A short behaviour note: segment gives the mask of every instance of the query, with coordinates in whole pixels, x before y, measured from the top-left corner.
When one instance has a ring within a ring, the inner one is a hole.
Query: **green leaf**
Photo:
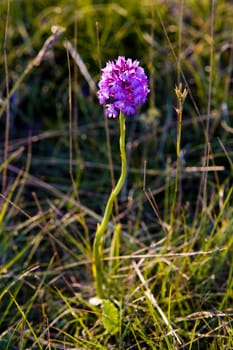
[[[103,300],[102,311],[102,319],[105,330],[109,333],[114,334],[118,332],[119,330],[119,311],[117,308],[111,301],[107,300]]]

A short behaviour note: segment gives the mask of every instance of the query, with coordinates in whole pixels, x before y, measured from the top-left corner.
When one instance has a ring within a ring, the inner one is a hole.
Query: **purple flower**
[[[116,60],[107,62],[106,67],[102,69],[102,75],[98,85],[99,87],[97,94],[100,104],[105,106],[105,114],[109,117],[116,118],[121,110],[124,115],[132,115],[136,113],[136,107],[140,104],[144,103],[149,92],[148,83],[148,79],[143,68],[139,66],[139,61],[130,59],[131,58],[126,59],[122,56],[119,56]]]

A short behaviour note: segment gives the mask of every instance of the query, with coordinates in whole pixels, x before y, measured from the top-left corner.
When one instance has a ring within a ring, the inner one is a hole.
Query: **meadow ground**
[[[232,183],[233,161],[233,5],[231,0],[166,0],[143,1],[45,0],[0,0],[0,40],[1,44],[0,67],[0,214],[0,350],[115,349],[131,350],[156,349],[210,349],[233,350],[233,188]],[[108,197],[119,177],[121,160],[119,149],[119,120],[106,118],[96,96],[101,67],[120,55],[139,60],[149,78],[150,93],[146,104],[139,108],[136,115],[126,118],[127,177],[122,190],[114,204],[113,215],[104,236],[103,268],[104,280],[104,299],[97,298],[92,270],[93,260],[93,244],[97,223],[101,222]],[[182,100],[181,94],[186,90],[188,95]]]

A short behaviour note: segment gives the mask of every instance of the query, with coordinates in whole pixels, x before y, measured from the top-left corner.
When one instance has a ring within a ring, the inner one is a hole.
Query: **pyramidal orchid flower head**
[[[116,60],[107,62],[106,67],[102,69],[102,74],[98,85],[99,89],[97,93],[97,96],[101,105],[104,105],[105,109],[105,113],[107,117],[114,118],[118,116],[120,111],[126,115],[134,115],[136,112],[136,107],[141,104],[145,103],[147,95],[150,91],[148,87],[148,79],[143,68],[139,66],[139,61],[137,60],[132,61],[132,59],[119,56]]]

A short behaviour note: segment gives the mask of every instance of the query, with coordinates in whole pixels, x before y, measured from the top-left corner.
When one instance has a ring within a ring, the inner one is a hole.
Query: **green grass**
[[[126,350],[163,349],[219,349],[229,350],[233,348],[233,188],[232,184],[233,68],[232,32],[233,24],[233,4],[228,0],[210,1],[104,1],[0,0],[0,39],[1,43],[0,70],[0,262],[0,350],[47,349],[122,349]],[[114,208],[114,214],[104,240],[104,271],[107,282],[105,290],[106,297],[102,304],[95,305],[95,286],[92,275],[92,247],[97,223],[101,221],[107,198],[120,173],[120,159],[118,146],[119,128],[117,120],[106,120],[90,85],[98,82],[101,66],[120,55],[139,59],[150,78],[150,95],[147,104],[140,109],[137,116],[127,119],[127,145],[128,171],[126,183]],[[70,55],[68,60],[66,46],[68,40],[77,50],[93,83],[85,77]],[[54,24],[66,29],[47,51],[44,46]],[[189,92],[180,106],[175,89],[181,83]],[[182,121],[180,129],[177,120],[180,115]],[[178,109],[183,108],[181,116]]]

